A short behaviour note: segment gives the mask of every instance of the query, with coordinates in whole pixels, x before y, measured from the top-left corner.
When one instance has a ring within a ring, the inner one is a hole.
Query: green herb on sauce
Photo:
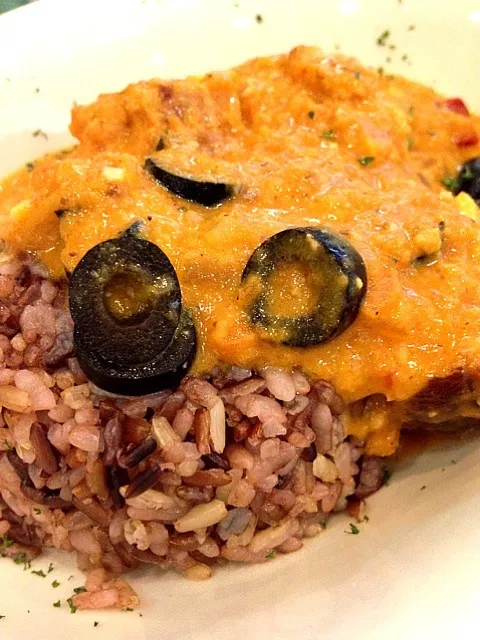
[[[52,563],[50,563],[47,571],[48,575],[50,573],[54,570],[54,567]]]
[[[459,181],[457,177],[447,177],[441,180],[442,183],[449,191],[454,192],[458,189],[459,185]]]
[[[263,21],[263,16],[260,14],[256,14],[255,19],[258,24],[261,24]]]
[[[276,553],[274,549],[273,551],[272,551],[265,556],[267,559],[271,559],[275,558]]]
[[[41,513],[41,509],[37,508],[34,508],[34,512],[36,515],[40,515]]]
[[[357,159],[360,165],[365,166],[365,167],[370,165],[374,162],[375,158],[371,156],[364,156],[357,158]]]
[[[325,139],[331,140],[335,140],[336,136],[336,135],[333,129],[330,129],[326,130],[321,133],[321,137]]]
[[[385,46],[390,35],[391,34],[389,30],[385,30],[377,39],[376,42],[378,46]]]
[[[309,111],[308,113],[308,117],[313,120],[315,116],[315,112],[313,111]]]
[[[86,588],[84,587],[78,587],[73,589],[74,593],[77,594],[86,592]]]
[[[34,169],[35,165],[35,163],[33,162],[27,162],[25,165],[25,166],[28,171],[32,171]]]
[[[52,583],[52,587],[55,588],[56,588],[61,585],[60,584],[57,580],[54,580]]]
[[[60,600],[56,601],[58,602],[53,603],[53,607],[60,608],[61,604]]]

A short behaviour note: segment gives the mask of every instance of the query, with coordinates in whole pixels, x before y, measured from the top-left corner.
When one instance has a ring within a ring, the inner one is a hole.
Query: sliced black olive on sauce
[[[167,256],[155,244],[136,236],[135,224],[118,238],[100,243],[87,252],[73,272],[70,281],[70,309],[74,324],[75,349],[81,367],[93,383],[106,391],[126,395],[141,395],[151,393],[176,383],[183,376],[193,360],[196,348],[195,328],[191,317],[182,307],[181,289],[175,271]]]
[[[149,157],[145,163],[145,169],[153,178],[157,182],[174,194],[186,200],[208,207],[213,207],[219,205],[234,195],[234,186],[221,181],[201,180],[174,172],[161,165],[159,158]]]
[[[468,194],[480,205],[480,156],[469,160],[461,166],[455,181],[453,192],[456,196],[459,192],[464,192]]]
[[[321,344],[333,339],[350,326],[356,318],[367,289],[367,275],[364,261],[358,252],[346,239],[325,228],[304,227],[287,229],[269,238],[256,249],[250,258],[242,275],[242,283],[247,296],[250,319],[254,325],[266,331],[269,339],[294,347],[306,347]]]

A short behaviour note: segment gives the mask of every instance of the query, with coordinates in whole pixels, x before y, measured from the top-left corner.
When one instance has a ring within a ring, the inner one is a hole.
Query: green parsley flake
[[[377,38],[376,42],[378,46],[385,46],[387,41],[390,36],[390,30],[386,30]]]
[[[1,542],[0,547],[7,548],[13,545],[14,541],[11,539],[5,534],[3,534],[1,538]]]
[[[72,598],[68,598],[66,601],[68,604],[70,609],[70,613],[72,614],[76,613],[77,609],[77,608],[73,603],[73,602]]]
[[[48,575],[50,573],[54,570],[54,567],[52,563],[50,563],[47,571]]]
[[[412,136],[408,136],[407,139],[407,147],[410,152],[414,147],[414,141]]]
[[[389,485],[392,475],[392,471],[388,468],[385,468],[384,473],[384,485],[387,486]]]
[[[60,584],[57,580],[54,580],[52,583],[52,587],[55,588],[56,588],[61,585]]]
[[[35,508],[34,507],[34,512],[36,515],[40,515],[41,513],[41,509]]]
[[[86,592],[86,588],[82,586],[83,587],[78,587],[73,589],[74,593],[76,593],[77,594]]]
[[[273,559],[276,555],[276,553],[274,549],[273,551],[272,551],[265,556],[268,559]]]
[[[370,516],[366,515],[363,517],[363,521],[368,523],[369,521],[369,517]]]
[[[93,626],[96,627],[100,624],[99,623],[98,621],[95,621]]]
[[[40,129],[38,129],[34,131],[33,130],[32,135],[33,137],[37,137],[41,135],[42,134],[42,130]]]
[[[332,128],[327,130],[323,131],[321,135],[322,138],[330,140],[335,140],[336,136]]]
[[[46,575],[43,570],[32,570],[31,573],[40,577],[45,578],[46,578]]]
[[[58,608],[60,608],[61,604],[60,600],[56,601],[58,602],[53,603],[53,607]]]
[[[7,440],[4,440],[3,443],[3,445],[7,447],[7,450],[11,451],[15,449],[14,448]]]
[[[315,116],[315,112],[313,111],[309,111],[308,113],[308,117],[313,120]]]
[[[353,535],[356,535],[360,533],[360,531],[357,526],[352,523],[350,523],[350,531],[345,531],[345,533]]]
[[[374,162],[375,158],[372,156],[364,156],[357,158],[357,159],[360,165],[365,166],[365,167],[370,165]]]
[[[360,79],[361,75],[362,74],[358,71],[355,71],[354,74],[354,78],[356,79]]]
[[[470,180],[474,178],[475,177],[471,167],[467,166],[461,172],[461,177],[466,180]]]
[[[24,566],[23,570],[25,571],[31,568],[31,563],[26,553],[22,552],[18,554],[13,558],[14,563],[18,565],[23,564]]]
[[[255,19],[258,24],[261,24],[263,21],[263,16],[260,14],[256,14]]]
[[[457,177],[447,177],[441,180],[442,183],[449,191],[454,192],[459,188],[459,181]]]
[[[128,608],[124,608],[123,611],[129,612],[133,612],[134,610],[133,608],[127,607]]]

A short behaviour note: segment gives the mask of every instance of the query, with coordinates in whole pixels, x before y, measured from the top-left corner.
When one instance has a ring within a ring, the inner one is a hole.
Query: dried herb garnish
[[[372,156],[365,156],[357,158],[358,162],[363,166],[368,166],[372,164],[374,162],[375,158]]]

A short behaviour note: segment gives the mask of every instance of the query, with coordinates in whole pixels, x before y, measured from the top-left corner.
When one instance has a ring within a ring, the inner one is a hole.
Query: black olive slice
[[[152,354],[152,358],[144,362],[132,363],[126,366],[122,366],[106,361],[85,347],[81,333],[75,329],[74,334],[76,353],[81,367],[85,374],[95,385],[104,390],[116,394],[130,396],[146,395],[167,388],[177,386],[186,374],[193,361],[196,351],[196,333],[193,321],[188,311],[182,309],[180,322],[170,343],[165,350],[157,355]]]
[[[361,256],[347,240],[325,228],[304,227],[287,229],[269,238],[256,249],[250,258],[242,275],[242,282],[247,294],[250,318],[253,324],[266,331],[269,339],[291,346],[306,347],[324,343],[336,337],[352,324],[357,316],[367,288],[367,277],[365,265]],[[289,291],[285,291],[286,280],[282,274],[284,270],[290,268],[302,270],[309,285],[313,283],[313,287],[304,305],[299,294],[299,304],[288,304],[297,296],[292,286]],[[275,285],[275,279],[280,282],[280,292]],[[289,313],[284,312],[284,308],[289,308]],[[286,301],[281,301],[286,293]]]
[[[469,160],[461,166],[457,176],[453,190],[453,193],[456,195],[462,191],[468,193],[480,206],[480,156]]]
[[[234,186],[221,181],[199,180],[187,176],[183,176],[172,172],[161,166],[160,162],[157,158],[149,157],[145,163],[145,168],[155,180],[167,189],[176,195],[193,202],[197,203],[206,207],[212,207],[220,204],[231,197],[234,193]]]
[[[74,334],[76,351],[80,364],[89,378],[100,388],[120,394],[133,395],[151,393],[171,384],[169,379],[178,379],[177,371],[183,371],[191,363],[195,350],[195,329],[191,318],[182,310],[180,285],[174,269],[167,256],[155,244],[136,236],[138,228],[134,225],[118,238],[101,243],[92,248],[82,259],[73,272],[70,281],[70,310],[75,325]]]

